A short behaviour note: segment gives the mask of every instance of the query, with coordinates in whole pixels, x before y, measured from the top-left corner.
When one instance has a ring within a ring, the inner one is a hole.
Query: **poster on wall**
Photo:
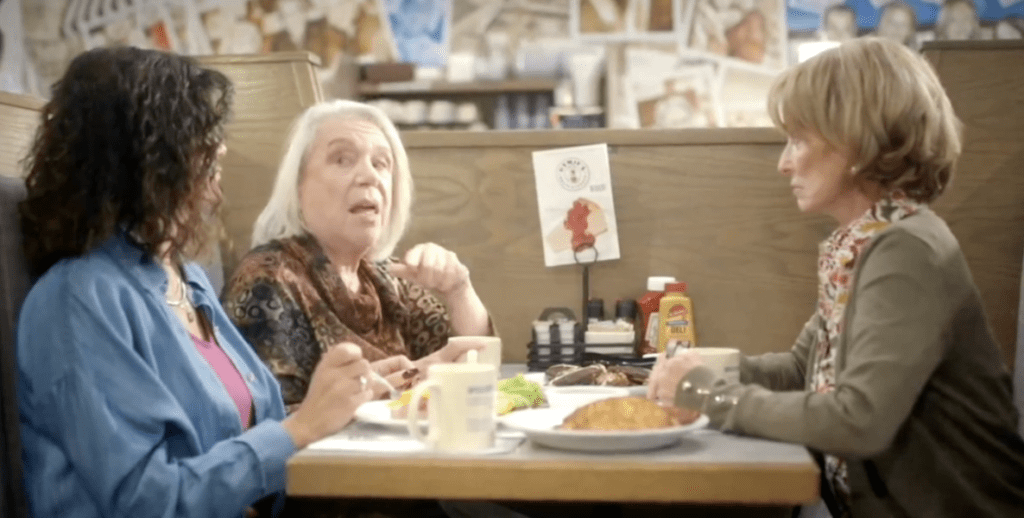
[[[726,59],[740,61],[753,65],[777,70],[787,66],[786,42],[787,34],[784,0],[693,0],[688,2],[684,16],[686,25],[682,37],[684,47],[690,50],[709,54]]]
[[[570,24],[573,36],[587,42],[604,41],[644,40],[653,41],[670,41],[677,38],[677,29],[681,25],[682,5],[685,0],[570,0]]]
[[[719,119],[724,127],[772,127],[773,123],[768,113],[766,100],[776,72],[759,67],[752,66],[737,62],[725,62],[720,68],[718,79]]]
[[[212,52],[216,54],[252,54],[259,53],[262,47],[262,36],[258,25],[246,17],[247,6],[245,0],[223,0],[218,2],[203,2],[198,6],[199,16]]]
[[[22,27],[22,21],[20,0],[0,0],[0,91],[19,93],[25,93],[24,74],[25,55],[23,46]]]
[[[596,144],[532,152],[532,156],[538,200],[538,206],[545,265],[549,267],[618,259],[620,255],[607,145]]]
[[[838,42],[858,36],[871,35],[890,38],[916,49],[929,40],[979,40],[1024,38],[1024,0],[788,0],[787,21],[790,38],[796,44],[813,41],[829,41]]]
[[[622,105],[631,111],[618,119],[622,127],[639,128],[701,128],[722,126],[718,95],[718,66],[714,60],[685,56],[676,47],[630,46],[624,50],[622,93]]]
[[[379,0],[395,52],[400,61],[414,63],[421,67],[441,68],[446,65],[449,52],[451,16],[451,2],[431,0]]]
[[[63,23],[63,35],[80,38],[84,50],[108,46],[125,45],[193,55],[211,53],[211,48],[194,0],[152,0],[134,3],[92,0],[70,0]]]

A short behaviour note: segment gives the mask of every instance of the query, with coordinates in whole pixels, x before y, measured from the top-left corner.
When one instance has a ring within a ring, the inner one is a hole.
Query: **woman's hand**
[[[291,436],[297,448],[301,449],[313,442],[336,432],[350,422],[357,407],[372,398],[371,385],[361,382],[361,378],[369,379],[370,365],[362,356],[361,348],[351,343],[342,342],[325,352],[315,369],[305,398],[297,410],[281,423]]]
[[[488,335],[493,332],[490,327],[487,311],[472,285],[467,267],[460,262],[456,254],[434,243],[417,244],[404,255],[403,262],[390,264],[390,272],[396,276],[437,292],[443,299],[448,308],[453,333],[457,335],[472,336]]]
[[[663,404],[673,404],[677,388],[683,377],[695,367],[703,364],[701,357],[693,351],[684,350],[667,359],[663,353],[659,354],[648,380],[648,389],[647,398]]]
[[[416,283],[446,296],[453,292],[467,288],[470,284],[468,268],[460,262],[456,254],[434,243],[423,243],[415,246],[407,251],[401,263],[390,264],[391,273],[399,277]]]
[[[456,362],[466,353],[471,350],[481,351],[485,348],[485,344],[481,343],[469,343],[462,341],[452,343],[450,342],[440,349],[429,355],[413,362],[420,371],[425,373],[427,368],[431,365],[438,363],[452,363]]]
[[[393,387],[397,388],[401,387],[406,383],[408,378],[405,374],[411,369],[415,368],[414,364],[409,358],[404,355],[396,355],[370,364],[371,369],[385,378]],[[377,380],[372,380],[373,399],[379,399],[385,396],[390,396],[390,387],[385,386]]]

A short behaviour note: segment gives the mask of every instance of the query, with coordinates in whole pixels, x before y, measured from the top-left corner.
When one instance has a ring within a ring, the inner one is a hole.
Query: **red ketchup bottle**
[[[637,301],[640,311],[640,316],[638,332],[639,337],[636,343],[636,354],[640,356],[656,352],[658,337],[658,325],[660,302],[667,284],[676,282],[675,277],[659,276],[652,276],[647,278],[647,292]]]

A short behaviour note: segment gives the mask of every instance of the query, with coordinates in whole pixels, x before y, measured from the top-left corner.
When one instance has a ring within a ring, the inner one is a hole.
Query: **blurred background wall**
[[[1023,0],[633,0],[0,0],[0,89],[43,96],[73,56],[85,49],[111,44],[128,44],[196,55],[261,53],[306,50],[319,57],[318,75],[327,97],[351,97],[378,103],[405,129],[504,129],[558,127],[736,127],[768,125],[764,107],[765,90],[778,70],[847,38],[875,34],[898,39],[915,48],[931,39],[981,39],[1022,38]],[[391,70],[371,66],[402,62],[411,66]]]

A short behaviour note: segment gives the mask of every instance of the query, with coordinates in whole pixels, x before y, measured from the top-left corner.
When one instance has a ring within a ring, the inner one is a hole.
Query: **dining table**
[[[555,502],[598,502],[688,506],[693,509],[714,508],[719,516],[790,516],[794,507],[819,501],[819,468],[805,446],[721,432],[704,426],[688,432],[673,444],[652,450],[615,452],[581,451],[552,448],[535,443],[518,431],[499,428],[495,448],[484,452],[452,454],[436,452],[420,447],[405,430],[357,420],[335,435],[316,443],[292,456],[287,465],[287,492],[290,497],[346,499],[422,499]],[[501,374],[505,378],[526,370],[523,364],[502,365]]]

